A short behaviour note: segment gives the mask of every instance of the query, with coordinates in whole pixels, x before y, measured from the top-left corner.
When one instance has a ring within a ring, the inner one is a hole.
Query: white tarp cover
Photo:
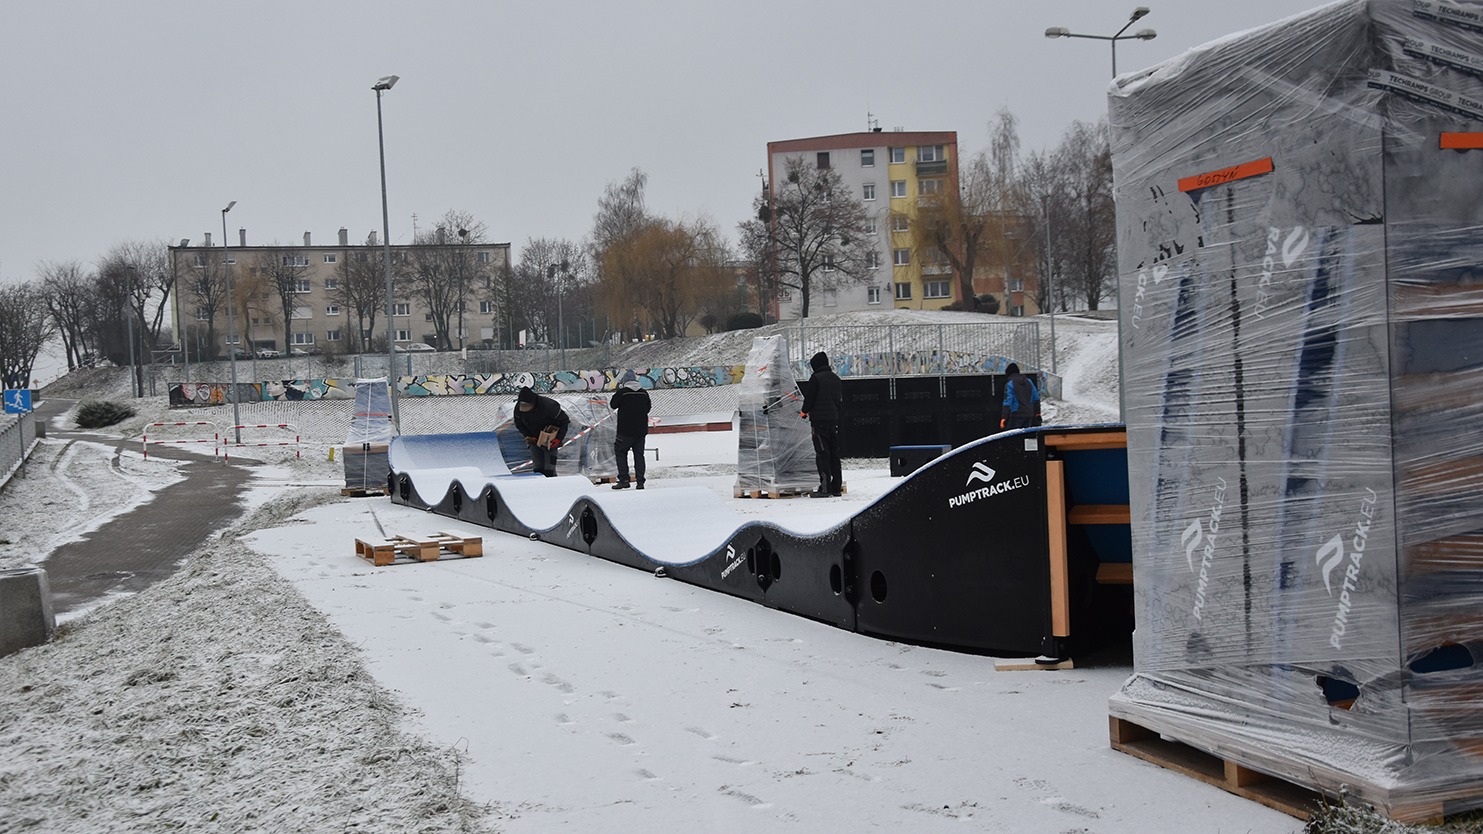
[[[1483,151],[1444,150],[1442,134],[1483,132],[1483,3],[1446,0],[1347,0],[1204,47],[1114,84],[1110,95],[1136,594],[1135,674],[1111,703],[1111,713],[1290,780],[1338,793],[1340,785],[1400,819],[1476,805],[1483,792],[1483,668],[1473,663],[1483,649],[1483,241]]]
[[[754,338],[743,378],[738,387],[738,457],[736,490],[743,492],[795,492],[817,489],[820,483],[809,422],[800,416],[802,401],[787,355],[787,344],[781,336]]]

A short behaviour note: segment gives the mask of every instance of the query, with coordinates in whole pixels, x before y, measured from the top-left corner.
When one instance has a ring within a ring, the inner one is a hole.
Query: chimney
[[[244,249],[247,245],[246,240],[246,231],[244,226],[239,229],[239,246],[244,247]]]
[[[305,247],[311,247],[311,234],[309,231],[305,231],[303,238]]]
[[[369,234],[367,240],[367,245],[372,246],[377,246],[377,232],[373,229]]]
[[[211,232],[204,232],[204,246],[209,248],[212,244],[211,243]]]
[[[446,227],[439,226],[436,230],[436,241],[438,245],[442,245],[446,243]]]
[[[338,232],[338,241],[340,246],[343,247],[348,246],[348,232],[345,227],[341,227]]]

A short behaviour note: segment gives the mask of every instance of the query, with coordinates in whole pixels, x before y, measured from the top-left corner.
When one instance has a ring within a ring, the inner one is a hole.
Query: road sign
[[[24,414],[32,411],[31,389],[5,389],[4,394],[5,413]]]

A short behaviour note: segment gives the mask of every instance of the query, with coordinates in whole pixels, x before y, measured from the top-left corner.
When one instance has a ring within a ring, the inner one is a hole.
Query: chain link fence
[[[821,350],[833,357],[853,357],[848,372],[852,376],[876,376],[972,374],[983,373],[982,362],[989,357],[1000,356],[1021,364],[1028,370],[1041,368],[1039,323],[1035,320],[954,324],[835,325],[823,326],[800,325],[782,330],[789,344],[789,358],[797,371],[800,367],[806,372],[809,358]]]

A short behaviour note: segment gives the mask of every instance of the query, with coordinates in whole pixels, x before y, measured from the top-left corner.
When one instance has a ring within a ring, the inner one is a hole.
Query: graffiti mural
[[[578,371],[400,376],[396,382],[399,396],[416,397],[493,395],[514,395],[524,386],[541,393],[613,392],[628,368]],[[1002,374],[1010,360],[1001,356],[988,356],[952,351],[889,352],[841,356],[834,359],[835,370],[841,377],[961,374]],[[237,383],[237,402],[354,399],[354,380],[306,379]],[[646,390],[705,388],[738,384],[744,375],[745,365],[631,369]],[[171,408],[215,406],[231,402],[231,383],[195,382],[169,384],[169,399]],[[1060,398],[1061,378],[1041,371],[1046,396]],[[802,360],[794,364],[794,377],[805,380],[812,371]]]

